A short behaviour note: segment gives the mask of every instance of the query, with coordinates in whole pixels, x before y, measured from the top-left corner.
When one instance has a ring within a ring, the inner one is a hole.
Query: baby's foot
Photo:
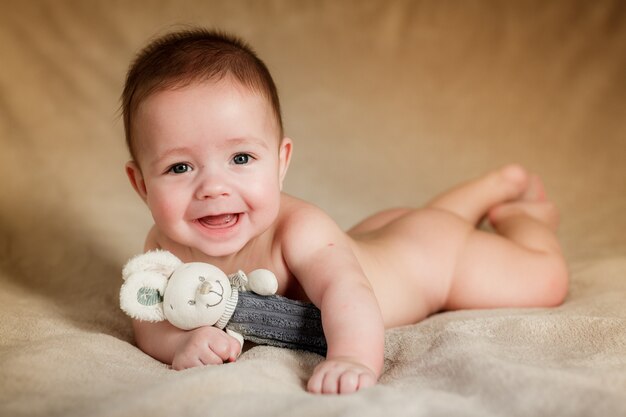
[[[503,203],[519,200],[528,188],[529,174],[521,165],[511,164],[490,172],[481,177],[462,184],[438,196],[426,206],[445,210],[457,215],[473,224],[477,224],[482,221],[490,209]]]
[[[513,217],[522,215],[530,217],[545,224],[554,231],[558,228],[559,220],[559,214],[556,207],[547,197],[544,185],[540,178],[536,175],[530,175],[527,187],[517,200],[500,204],[491,209],[488,214],[489,220],[496,230],[499,224]]]
[[[494,208],[506,203],[519,200],[524,195],[528,188],[530,176],[525,168],[518,164],[509,164],[499,169],[492,171],[476,182],[482,189],[481,195],[483,199],[476,199],[472,200],[477,204],[473,211],[478,215],[478,220],[474,222],[479,225],[489,218],[488,213]],[[464,201],[463,206],[467,209],[471,206]],[[466,216],[471,221],[472,217]]]
[[[523,166],[516,164],[509,164],[497,170],[493,171],[486,176],[491,177],[491,185],[495,191],[495,189],[500,190],[500,196],[499,194],[500,203],[514,201],[522,197],[529,187],[530,176]]]

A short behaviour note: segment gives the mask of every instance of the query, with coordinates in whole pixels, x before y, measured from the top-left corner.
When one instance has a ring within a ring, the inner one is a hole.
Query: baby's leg
[[[527,189],[531,178],[525,169],[518,165],[512,164],[499,169],[492,171],[481,177],[459,185],[438,196],[428,203],[426,207],[443,209],[458,215],[473,224],[477,224],[487,213],[493,207],[507,201],[511,201],[520,198]]]
[[[558,214],[554,206],[545,197],[543,186],[538,178],[532,177],[527,191],[519,200],[494,207],[489,213],[489,218],[498,235],[477,230],[470,232],[466,245],[459,258],[446,304],[446,309],[476,308],[552,306],[560,304],[566,295],[568,282],[568,271],[555,233],[558,222]]]
[[[530,178],[525,169],[518,165],[512,164],[497,170],[492,171],[481,177],[459,185],[438,196],[428,203],[426,207],[441,209],[454,213],[473,224],[477,224],[489,209],[501,203],[518,198],[525,192]],[[351,228],[348,232],[352,237],[364,234],[380,229],[395,220],[413,211],[413,208],[394,208],[374,214]]]

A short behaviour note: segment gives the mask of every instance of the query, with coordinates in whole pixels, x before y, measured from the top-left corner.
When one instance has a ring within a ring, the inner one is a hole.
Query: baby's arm
[[[348,238],[331,219],[317,208],[306,206],[293,213],[283,229],[283,254],[288,265],[313,303],[321,309],[322,322],[328,346],[327,357],[315,370],[308,384],[308,390],[318,393],[349,393],[375,384],[382,370],[384,355],[384,325],[376,297],[353,252]]]
[[[180,370],[198,366],[213,364],[213,365],[235,360],[239,355],[241,348],[240,343],[217,327],[207,326],[188,331],[182,330],[165,321],[154,323],[134,320],[133,324],[137,346],[143,351],[154,358],[164,363],[171,364],[173,369]]]

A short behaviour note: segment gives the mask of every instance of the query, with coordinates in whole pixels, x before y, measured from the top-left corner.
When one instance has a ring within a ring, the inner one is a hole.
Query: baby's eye
[[[168,172],[176,174],[182,174],[187,172],[191,170],[191,168],[188,164],[184,163],[178,163],[173,165],[169,168]]]
[[[241,165],[248,164],[251,157],[249,154],[245,153],[241,153],[236,155],[233,157],[233,163],[239,165]]]

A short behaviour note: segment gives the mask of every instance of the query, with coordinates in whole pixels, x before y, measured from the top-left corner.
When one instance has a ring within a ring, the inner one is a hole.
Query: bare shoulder
[[[297,198],[285,195],[282,202],[281,212],[276,231],[277,237],[280,241],[282,251],[289,264],[297,259],[306,259],[319,250],[329,247],[346,247],[350,245],[348,236],[327,213],[320,208]]]
[[[313,204],[299,198],[283,193],[281,196],[281,203],[280,220],[281,222],[288,221],[292,221],[294,217],[298,218],[306,216],[327,216],[327,214],[320,208]]]
[[[277,232],[284,238],[291,239],[296,238],[309,239],[319,234],[331,232],[339,233],[343,234],[339,227],[329,215],[323,210],[313,204],[289,195],[283,194],[281,204],[281,210],[277,227]]]

